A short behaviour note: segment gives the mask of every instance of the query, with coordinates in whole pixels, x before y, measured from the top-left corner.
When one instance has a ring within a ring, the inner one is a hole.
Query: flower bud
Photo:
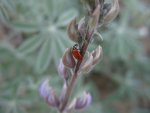
[[[50,81],[48,80],[44,80],[40,86],[39,89],[40,96],[51,106],[54,107],[59,107],[60,102],[59,101],[55,94],[53,89],[49,86],[48,82]]]
[[[74,68],[76,64],[76,63],[72,55],[71,51],[72,50],[67,48],[63,56],[62,61],[65,66],[69,68]]]
[[[92,100],[92,96],[87,92],[85,92],[80,96],[82,97],[78,97],[73,100],[70,104],[67,109],[67,111],[80,110],[81,110],[87,107],[91,104]]]
[[[77,42],[79,42],[80,38],[80,36],[79,36],[76,22],[76,19],[73,19],[70,23],[68,27],[68,31],[67,29],[69,37],[72,41]]]
[[[113,0],[113,2],[111,8],[107,7],[108,8],[107,12],[104,16],[103,23],[106,24],[110,22],[114,19],[115,19],[119,12],[119,8],[120,10],[118,0]],[[108,12],[108,10],[109,10],[109,11]]]
[[[91,95],[87,92],[84,92],[82,96],[77,98],[75,102],[75,107],[74,108],[78,110],[79,110],[83,109],[87,107],[91,104],[92,100],[92,99]]]
[[[97,64],[99,61],[101,57],[102,59],[102,48],[103,47],[99,46],[91,53],[93,57],[93,65]]]
[[[61,58],[59,65],[58,66],[58,72],[61,77],[65,80],[66,80],[70,77],[68,76],[71,76],[71,72],[69,68],[67,68],[63,63]]]

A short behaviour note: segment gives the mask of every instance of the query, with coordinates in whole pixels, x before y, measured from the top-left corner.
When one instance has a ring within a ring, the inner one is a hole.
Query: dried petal
[[[100,41],[103,41],[103,38],[101,34],[97,31],[95,31],[94,34],[94,36],[95,34],[98,39],[100,38],[99,42]]]
[[[99,18],[100,14],[100,5],[97,5],[97,6],[90,18],[89,23],[91,31],[95,30],[98,25]]]
[[[76,21],[76,19],[73,19],[70,23],[68,27],[68,31],[67,29],[69,37],[72,41],[77,42],[81,41],[80,40],[80,37],[78,33]]]
[[[99,46],[91,53],[93,57],[93,65],[97,64],[102,56],[102,48],[103,47]]]
[[[49,80],[44,80],[41,84],[39,88],[39,91],[40,95],[50,106],[55,107],[59,107],[60,102],[59,101],[54,92],[54,90],[50,87],[48,83],[49,83]]]
[[[67,48],[63,56],[62,61],[65,66],[69,68],[74,68],[76,63],[72,55],[71,51],[72,50]]]
[[[110,22],[114,19],[115,19],[119,12],[119,8],[120,10],[118,0],[113,0],[112,7],[111,8],[106,15],[104,15],[103,23],[106,24]],[[109,7],[108,6],[108,8],[109,8]]]
[[[78,26],[78,30],[81,36],[84,37],[85,37],[86,33],[86,27],[87,29],[85,22],[85,17],[84,17],[79,21]]]
[[[58,72],[61,77],[65,80],[66,80],[70,77],[68,76],[71,76],[71,72],[69,68],[67,68],[63,63],[61,58],[60,61],[60,62],[58,66]]]
[[[110,3],[105,3],[103,7],[103,14],[104,16],[109,12],[112,7],[112,4]]]
[[[85,72],[89,72],[89,70],[91,70],[93,63],[93,58],[92,54],[85,60],[84,60],[81,66],[81,71]]]
[[[95,9],[98,3],[99,4],[100,4],[99,0],[82,0],[86,5],[87,8],[89,13],[92,13]]]
[[[91,104],[92,100],[92,99],[91,95],[87,92],[84,92],[82,96],[76,99],[75,105],[75,109],[79,110],[83,109],[87,107]]]

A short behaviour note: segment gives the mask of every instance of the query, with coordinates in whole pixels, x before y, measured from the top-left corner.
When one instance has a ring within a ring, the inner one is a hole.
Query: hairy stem
[[[63,112],[68,103],[72,90],[74,87],[78,76],[78,72],[80,68],[80,66],[83,60],[79,60],[77,63],[76,67],[75,68],[74,74],[71,80],[69,85],[68,86],[65,96],[64,101],[61,107],[60,108],[60,113],[64,113]],[[94,30],[91,32],[93,33],[87,34],[87,39],[84,43],[81,49],[81,53],[83,57],[84,57],[84,56],[86,52],[91,39],[94,32]]]

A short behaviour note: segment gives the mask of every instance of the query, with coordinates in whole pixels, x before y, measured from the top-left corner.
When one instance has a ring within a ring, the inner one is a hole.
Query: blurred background
[[[59,95],[63,81],[59,75],[58,75],[56,66],[58,65],[59,60],[63,54],[65,48],[70,47],[74,44],[69,40],[66,32],[66,28],[69,22],[76,16],[78,20],[85,15],[85,9],[80,0],[5,0],[0,0],[0,113],[56,113],[56,111],[52,109],[39,97],[38,88],[39,83],[45,78],[49,77],[52,88],[53,86]],[[91,50],[101,43],[104,53],[103,58],[99,64],[94,69],[90,74],[81,76],[76,87],[76,92],[78,93],[84,90],[87,90],[91,92],[94,99],[92,105],[86,110],[81,112],[83,113],[150,113],[150,0],[119,0],[121,9],[117,18],[110,24],[99,29],[99,31],[103,37],[103,41],[95,37],[95,40],[89,49]]]

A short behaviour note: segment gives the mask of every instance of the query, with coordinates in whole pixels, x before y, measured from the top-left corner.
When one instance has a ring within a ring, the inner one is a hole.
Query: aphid
[[[80,51],[78,47],[78,44],[75,44],[72,49],[72,53],[73,57],[77,59],[78,60],[82,60],[83,56],[82,56]]]

